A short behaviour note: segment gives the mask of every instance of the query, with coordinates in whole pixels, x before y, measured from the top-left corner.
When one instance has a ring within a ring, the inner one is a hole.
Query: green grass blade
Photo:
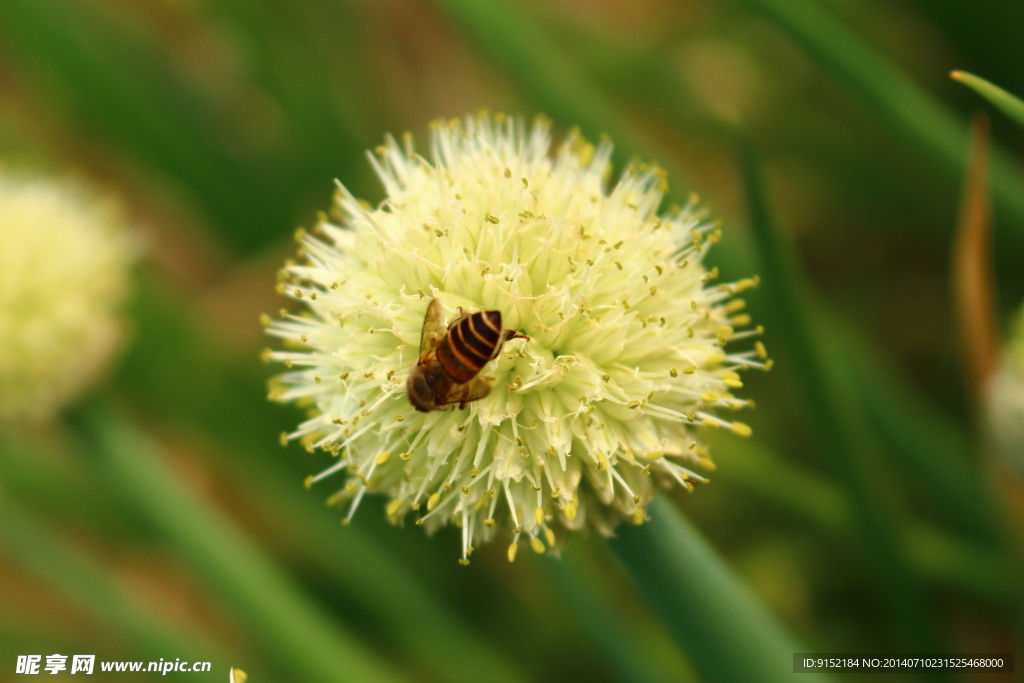
[[[323,609],[310,602],[298,587],[245,534],[190,491],[162,461],[154,445],[140,432],[111,412],[98,407],[87,416],[87,428],[96,440],[98,454],[125,496],[148,518],[234,609],[242,624],[258,639],[266,652],[299,679],[370,682],[398,681],[403,679],[353,634],[329,618]]]
[[[709,683],[744,681],[769,683],[793,680],[793,653],[806,651],[736,576],[699,533],[668,500],[657,496],[649,507],[650,521],[637,527],[623,527],[610,544],[648,601],[684,647],[701,676]],[[802,674],[799,680],[814,683],[832,680],[823,674]]]
[[[628,161],[630,154],[643,154],[665,167],[675,186],[689,186],[687,170],[671,158],[664,158],[664,146],[643,133],[625,117],[615,103],[574,60],[572,54],[565,50],[524,12],[520,4],[504,0],[481,2],[474,0],[430,0],[446,11],[477,46],[500,66],[522,89],[535,106],[540,107],[559,124],[578,126],[583,133],[591,138],[608,134],[616,144],[613,160],[617,163]]]
[[[959,71],[952,71],[951,77],[972,89],[1021,125],[1024,125],[1024,101],[996,85],[982,78],[967,72]]]
[[[44,581],[89,615],[95,622],[108,628],[129,644],[138,655],[155,659],[179,656],[218,662],[227,667],[228,656],[210,641],[176,631],[163,616],[152,612],[122,592],[118,585],[120,580],[81,550],[64,541],[42,521],[18,503],[7,492],[0,492],[0,554]]]
[[[785,29],[822,65],[845,82],[876,110],[889,125],[944,171],[950,183],[958,183],[966,161],[968,124],[923,89],[898,67],[812,0],[747,0],[748,4],[757,8]],[[999,213],[1010,218],[1015,229],[1011,235],[1018,247],[1024,244],[1024,171],[1006,155],[995,153],[993,157],[992,189]]]
[[[467,683],[478,681],[484,671],[491,683],[521,683],[530,679],[513,659],[508,658],[475,633],[393,555],[375,543],[371,535],[356,524],[343,529],[338,524],[337,515],[326,509],[317,495],[306,490],[279,468],[275,472],[261,463],[253,462],[240,485],[255,503],[275,510],[273,525],[290,540],[310,565],[340,585],[368,613],[381,622],[399,647],[421,663],[431,675],[431,680]]]
[[[67,112],[83,137],[99,137],[131,157],[181,183],[219,228],[230,235],[239,246],[252,246],[280,233],[282,226],[291,226],[292,204],[279,188],[280,177],[257,175],[253,160],[238,158],[230,148],[229,135],[214,123],[220,119],[209,102],[182,81],[160,53],[140,41],[133,41],[98,10],[85,3],[48,0],[6,0],[0,4],[0,38],[4,53],[18,65],[20,73],[40,84],[42,93]]]
[[[831,315],[820,327],[828,341],[850,357],[856,379],[855,387],[860,405],[889,447],[892,457],[900,459],[922,482],[936,500],[937,512],[949,523],[972,535],[992,541],[998,537],[997,517],[991,502],[992,495],[978,468],[974,468],[970,442],[961,425],[951,416],[943,414],[915,389],[893,364],[866,339],[861,331]]]
[[[499,66],[520,84],[531,98],[559,122],[579,125],[585,133],[592,136],[601,133],[624,134],[627,128],[621,121],[614,105],[585,75],[549,36],[545,35],[515,4],[502,0],[479,2],[475,0],[432,0],[451,16],[474,42],[497,62]]]
[[[746,134],[739,133],[743,178],[753,233],[763,265],[763,299],[770,302],[768,322],[774,337],[784,342],[785,358],[790,361],[802,396],[807,422],[813,430],[821,453],[828,458],[847,491],[857,517],[862,551],[883,591],[903,645],[919,651],[931,651],[928,622],[919,590],[910,576],[895,531],[901,525],[901,512],[892,480],[881,466],[878,447],[873,440],[867,419],[855,401],[854,379],[849,370],[849,359],[838,349],[824,342],[813,319],[817,308],[793,247],[782,234],[769,206],[758,161]]]
[[[783,510],[816,530],[824,542],[857,543],[857,518],[849,497],[842,488],[828,479],[783,458],[771,448],[755,441],[745,441],[717,449],[723,479],[740,487],[779,510]],[[950,533],[930,523],[909,520],[897,530],[900,544],[904,548],[908,564],[915,574],[931,584],[970,593],[994,605],[1004,604],[1015,597],[1012,564],[987,543]]]

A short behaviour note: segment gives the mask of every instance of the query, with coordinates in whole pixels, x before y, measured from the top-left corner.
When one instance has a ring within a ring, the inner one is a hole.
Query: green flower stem
[[[0,491],[0,554],[44,581],[83,611],[96,623],[109,629],[130,645],[135,654],[155,659],[179,656],[227,664],[230,656],[208,640],[188,635],[172,627],[169,622],[124,593],[118,586],[118,578],[82,550],[63,540],[43,522],[13,499],[7,491]]]
[[[1021,125],[1024,125],[1024,101],[996,85],[982,78],[966,72],[954,71],[950,76],[972,89]]]
[[[617,679],[640,683],[672,680],[679,683],[696,682],[697,678],[692,668],[684,668],[675,662],[665,662],[655,649],[651,638],[645,638],[630,628],[631,624],[624,620],[616,601],[624,600],[605,585],[598,567],[599,560],[591,543],[581,542],[568,549],[560,559],[543,563],[560,591],[575,612],[583,629],[615,669]],[[679,652],[673,640],[666,635],[673,653]],[[602,555],[614,560],[602,544]]]
[[[769,208],[758,163],[749,140],[740,132],[743,176],[754,235],[763,263],[763,296],[774,303],[769,323],[778,339],[783,340],[804,400],[808,423],[814,431],[822,453],[828,455],[836,472],[844,482],[857,516],[862,550],[882,588],[906,647],[924,652],[931,651],[928,623],[919,589],[911,579],[894,529],[901,524],[901,514],[891,480],[879,463],[879,454],[862,411],[853,398],[856,394],[847,367],[849,360],[838,349],[822,343],[812,317],[816,307],[792,246],[784,238]]]
[[[797,642],[738,578],[700,534],[669,501],[659,496],[649,506],[650,521],[637,527],[622,527],[610,544],[649,602],[684,647],[702,677],[709,682],[755,681],[762,683],[793,681],[793,653],[809,651]],[[800,674],[800,681],[816,683],[832,680],[825,674]]]
[[[959,180],[965,166],[967,145],[967,125],[892,63],[812,0],[748,0],[749,4],[758,8],[790,33],[821,64],[843,80],[882,115],[891,126],[944,170],[951,181]],[[1024,194],[1019,189],[1024,186],[1024,171],[1006,155],[996,152],[993,156],[992,188],[998,212],[1012,218],[1015,230],[1012,234],[1018,246],[1024,243]]]
[[[529,679],[513,660],[507,658],[470,629],[394,557],[380,547],[368,533],[356,525],[341,529],[336,514],[327,510],[317,496],[290,482],[289,474],[279,471],[275,477],[265,466],[255,465],[240,484],[256,503],[275,511],[272,524],[301,554],[311,565],[340,585],[347,587],[352,598],[365,610],[383,623],[400,648],[419,660],[430,673],[433,680],[472,683],[485,674],[490,683],[516,683]]]
[[[402,678],[386,663],[306,597],[298,587],[236,526],[191,492],[163,462],[155,447],[143,434],[112,412],[98,407],[88,417],[88,428],[97,442],[99,455],[125,496],[173,543],[210,585],[233,606],[241,620],[271,656],[300,679],[311,681],[398,681]]]

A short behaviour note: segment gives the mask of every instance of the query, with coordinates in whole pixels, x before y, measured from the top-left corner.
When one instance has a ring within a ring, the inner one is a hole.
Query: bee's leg
[[[530,341],[530,337],[510,328],[502,331],[498,346],[502,345],[507,341],[514,339],[523,339]]]

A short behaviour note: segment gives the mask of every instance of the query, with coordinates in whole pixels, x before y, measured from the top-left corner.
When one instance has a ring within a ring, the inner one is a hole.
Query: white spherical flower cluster
[[[82,390],[106,366],[121,337],[119,309],[126,296],[134,251],[112,207],[72,187],[52,181],[0,175],[0,369],[0,422],[46,420]]]
[[[735,294],[756,284],[756,280],[719,284],[700,261],[721,233],[692,206],[658,214],[665,182],[659,169],[632,167],[608,190],[611,144],[593,147],[573,134],[554,150],[548,123],[539,119],[529,130],[516,119],[483,115],[434,126],[430,160],[416,154],[409,136],[401,144],[391,139],[370,158],[388,197],[374,209],[339,188],[336,224],[324,218],[311,235],[299,232],[301,263],[288,265],[281,273],[280,291],[302,302],[304,311],[264,322],[288,350],[266,351],[266,359],[284,363],[290,370],[272,382],[271,398],[310,407],[310,417],[283,440],[301,439],[308,448],[330,451],[338,460],[308,483],[344,470],[348,479],[332,500],[348,507],[347,522],[366,493],[386,493],[388,518],[397,523],[410,513],[431,531],[451,522],[462,529],[462,563],[479,541],[491,540],[502,527],[511,532],[510,560],[523,539],[537,552],[559,547],[568,531],[589,527],[608,535],[623,518],[641,523],[657,482],[691,488],[706,480],[691,467],[713,468],[698,435],[701,428],[725,428],[747,437],[747,425],[717,415],[750,405],[731,393],[742,385],[738,371],[770,364],[759,341],[749,351],[726,352],[726,342],[757,335]],[[510,338],[479,375],[493,387],[486,397],[444,411],[416,412],[408,399],[406,382],[419,357],[425,312],[435,297],[452,323],[458,309],[501,312],[503,326],[529,338]]]

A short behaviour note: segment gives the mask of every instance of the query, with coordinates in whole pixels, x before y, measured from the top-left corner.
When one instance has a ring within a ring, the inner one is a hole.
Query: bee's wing
[[[446,332],[446,327],[441,304],[438,298],[433,298],[428,306],[424,320],[421,336],[419,355],[419,360],[422,361],[427,354],[433,349]]]
[[[489,394],[491,387],[484,379],[478,376],[465,383],[454,385],[444,399],[439,405],[447,405],[458,403],[463,407],[468,403],[483,398]]]

